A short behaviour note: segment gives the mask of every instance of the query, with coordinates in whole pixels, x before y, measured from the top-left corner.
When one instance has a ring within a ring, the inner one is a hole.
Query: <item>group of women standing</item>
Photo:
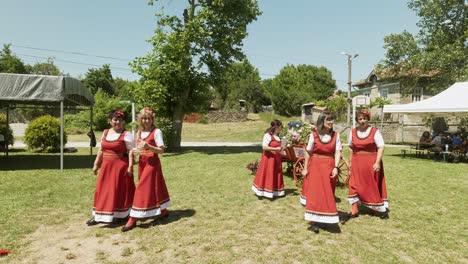
[[[158,216],[163,217],[168,215],[167,209],[170,205],[170,199],[163,175],[160,161],[158,155],[164,152],[163,136],[161,130],[155,127],[153,109],[145,108],[140,111],[138,118],[141,129],[137,133],[136,145],[132,134],[124,129],[124,113],[119,110],[112,111],[108,116],[111,128],[104,130],[101,140],[101,147],[96,157],[93,168],[94,175],[98,175],[94,197],[93,217],[85,223],[89,225],[95,225],[99,223],[110,223],[122,220],[128,220],[122,229],[123,233],[136,227],[137,220]],[[138,167],[138,183],[135,188],[133,173],[134,159],[139,156]]]
[[[311,132],[306,148],[307,152],[303,173],[304,177],[300,201],[305,207],[304,219],[312,223],[312,230],[318,234],[319,228],[316,223],[336,224],[340,221],[335,200],[335,189],[340,160],[342,156],[342,146],[339,133],[333,130],[334,114],[325,110],[318,118],[315,128]],[[376,128],[369,126],[370,114],[367,110],[362,110],[357,115],[356,119],[358,126],[352,129],[348,135],[350,175],[348,201],[353,207],[347,217],[357,217],[359,213],[358,204],[368,207],[374,212],[382,212],[381,217],[388,217],[387,211],[388,205],[382,159],[384,148],[384,142],[380,133]],[[283,150],[279,136],[282,126],[280,120],[274,120],[264,136],[263,141],[263,151],[259,167],[256,174],[252,189],[257,196],[271,198],[285,195],[282,171],[281,151]]]

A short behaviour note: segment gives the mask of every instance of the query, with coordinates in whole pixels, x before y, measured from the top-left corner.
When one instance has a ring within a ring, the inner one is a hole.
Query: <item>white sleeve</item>
[[[335,150],[340,151],[342,150],[342,144],[340,138],[340,134],[338,132],[334,132],[337,133],[336,138],[337,136],[336,142],[336,146]]]
[[[384,142],[382,135],[379,130],[377,130],[374,136],[374,140],[378,148],[383,147],[385,145]]]
[[[268,147],[270,142],[271,142],[272,138],[270,134],[269,133],[265,133],[263,137],[262,146],[263,147]]]
[[[348,134],[348,145],[351,146],[352,140],[352,130],[351,128]]]
[[[309,139],[306,149],[307,151],[311,152],[313,148],[314,144],[314,137],[312,132],[309,137]]]
[[[161,130],[159,129],[157,129],[155,133],[155,142],[158,147],[160,147],[164,146],[163,135]]]
[[[130,150],[134,148],[135,147],[135,143],[134,138],[131,132],[127,131],[126,130],[124,137],[124,139],[127,150]]]

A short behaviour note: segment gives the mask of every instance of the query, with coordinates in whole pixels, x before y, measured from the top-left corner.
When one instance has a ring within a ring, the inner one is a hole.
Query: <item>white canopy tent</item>
[[[383,108],[383,113],[409,114],[427,116],[468,116],[468,82],[457,82],[442,92],[434,96],[424,100],[408,104],[390,105],[385,105]],[[381,123],[381,129],[383,126],[383,117]],[[403,129],[402,131],[402,139],[403,137]],[[403,120],[402,125],[404,126]]]
[[[437,116],[458,115],[468,115],[468,81],[466,82],[458,82],[442,92],[434,96],[424,100],[408,104],[390,105],[385,105],[383,108],[383,113],[413,114],[424,114]]]

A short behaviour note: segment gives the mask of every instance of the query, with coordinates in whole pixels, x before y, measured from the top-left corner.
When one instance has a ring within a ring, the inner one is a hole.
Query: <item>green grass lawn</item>
[[[65,172],[58,171],[58,155],[38,155],[20,151],[12,152],[9,158],[0,157],[0,248],[13,249],[9,257],[0,258],[0,262],[35,262],[28,259],[32,253],[30,249],[39,231],[48,226],[49,233],[43,234],[51,240],[61,236],[59,231],[75,224],[84,237],[99,239],[103,244],[107,240],[113,240],[112,247],[119,247],[124,241],[129,244],[123,248],[117,260],[104,250],[96,250],[94,260],[82,260],[78,263],[130,263],[134,262],[151,263],[156,259],[163,263],[406,263],[468,263],[467,244],[467,226],[466,215],[468,200],[466,193],[468,164],[452,164],[420,159],[401,159],[398,149],[387,149],[384,160],[391,211],[389,219],[385,220],[363,213],[360,217],[339,225],[340,233],[321,230],[320,234],[314,234],[303,219],[304,208],[299,204],[299,193],[290,174],[285,176],[286,197],[271,201],[267,199],[257,199],[250,189],[253,179],[244,165],[260,157],[260,147],[214,147],[210,148],[184,148],[182,153],[166,153],[162,158],[163,169],[172,202],[169,219],[159,221],[147,221],[129,233],[121,234],[120,227],[86,226],[85,221],[89,218],[92,205],[95,179],[91,172],[92,158],[87,156],[89,149],[82,149],[77,153],[65,155]],[[56,247],[66,253],[56,261],[64,263],[70,259],[80,260],[79,247],[84,242],[78,243],[73,247],[65,248],[60,244],[49,244],[39,241],[49,251]],[[347,189],[337,187],[338,207],[341,212],[348,212],[350,208],[346,201]],[[71,239],[78,234],[72,233],[64,237]]]
[[[262,113],[258,114],[248,114],[248,121],[244,122],[214,123],[205,124],[184,122],[182,132],[182,141],[185,142],[260,142],[266,129],[269,127],[271,120],[276,119],[280,119],[285,125],[290,121],[295,121],[300,120],[300,117],[285,117],[276,115],[269,113]],[[85,134],[72,134],[68,136],[68,142],[89,142],[89,137]],[[95,131],[96,137],[99,140],[102,134],[102,131]]]

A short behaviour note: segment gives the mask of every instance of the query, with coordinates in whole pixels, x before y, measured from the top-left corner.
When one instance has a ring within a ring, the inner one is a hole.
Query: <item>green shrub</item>
[[[206,115],[202,114],[201,116],[200,114],[200,117],[197,123],[202,124],[207,124],[209,123],[207,118]]]
[[[33,150],[37,150],[41,152],[54,152],[60,150],[60,123],[59,119],[47,115],[38,118],[32,121],[26,129],[25,134],[24,140],[28,147]],[[67,136],[64,131],[64,145],[67,141]]]
[[[82,134],[87,133],[90,129],[90,112],[89,110],[85,110],[79,112],[75,114],[68,114],[64,115],[64,118],[65,128],[68,134]]]
[[[6,114],[2,113],[0,113],[0,134],[4,135],[5,143],[6,141],[8,145],[13,145],[14,141],[13,134],[13,132],[9,125],[6,124]]]
[[[170,119],[164,118],[156,118],[156,126],[162,131],[163,135],[164,142],[167,150],[169,151],[174,149],[175,144],[175,130],[173,127],[172,122]]]

